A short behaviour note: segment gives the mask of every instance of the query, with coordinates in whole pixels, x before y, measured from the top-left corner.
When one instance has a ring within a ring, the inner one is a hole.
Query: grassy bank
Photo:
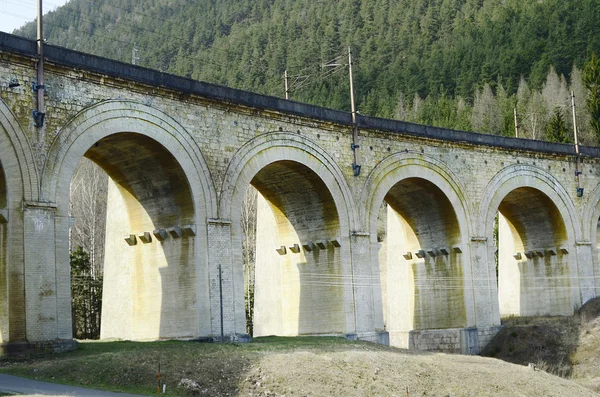
[[[405,396],[408,389],[410,396],[513,396],[562,396],[567,395],[592,396],[596,394],[573,383],[546,373],[488,358],[457,355],[412,352],[361,342],[354,342],[339,338],[312,337],[284,338],[268,337],[245,344],[218,344],[170,341],[160,342],[83,342],[78,350],[70,353],[30,357],[0,359],[0,372],[43,380],[92,388],[146,395],[156,394],[158,365],[160,361],[161,376],[167,385],[167,395],[178,396],[363,396],[369,395]]]
[[[222,344],[176,341],[144,342],[81,342],[77,350],[70,353],[0,359],[0,371],[9,374],[71,385],[140,394],[156,394],[158,370],[160,364],[161,379],[167,386],[170,395],[189,395],[197,392],[207,395],[235,395],[244,375],[262,355],[298,349],[310,351],[338,351],[360,347],[376,350],[378,346],[352,342],[339,338],[289,338],[272,337],[268,338],[258,338],[251,344]]]

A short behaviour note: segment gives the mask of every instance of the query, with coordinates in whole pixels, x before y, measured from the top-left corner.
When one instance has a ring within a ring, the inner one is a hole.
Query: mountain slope
[[[357,108],[364,114],[386,117],[398,116],[398,101],[418,94],[420,98],[461,97],[467,105],[472,105],[478,90],[488,84],[495,94],[501,85],[509,96],[516,94],[520,78],[524,77],[533,89],[541,89],[551,66],[568,78],[574,64],[581,68],[588,54],[600,51],[600,1],[526,0],[260,0],[73,0],[45,17],[45,36],[49,43],[129,62],[135,46],[141,65],[206,81],[278,96],[284,96],[283,71],[289,70],[292,99],[345,110],[350,109],[347,70],[347,47],[353,48]],[[467,129],[475,127],[458,123],[424,119],[416,121]],[[15,33],[35,37],[35,27],[32,22]],[[324,68],[318,66],[331,60],[341,66]]]

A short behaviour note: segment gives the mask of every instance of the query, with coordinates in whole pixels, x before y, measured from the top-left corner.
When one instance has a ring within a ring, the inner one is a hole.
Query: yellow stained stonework
[[[102,338],[145,339],[210,337],[235,339],[246,333],[242,247],[242,204],[250,184],[259,191],[256,257],[255,335],[340,335],[411,348],[473,353],[492,339],[503,315],[568,314],[600,292],[597,230],[600,217],[600,150],[582,147],[582,197],[577,197],[576,155],[570,146],[457,132],[359,116],[359,175],[353,170],[352,129],[349,114],[197,82],[52,47],[46,53],[45,125],[36,128],[31,114],[37,105],[31,87],[37,76],[31,42],[0,33],[0,190],[0,344],[8,345],[24,341],[32,343],[72,339],[69,260],[69,185],[79,161],[85,156],[100,165],[110,177],[107,223]],[[1,81],[17,79],[22,85],[11,88]]]

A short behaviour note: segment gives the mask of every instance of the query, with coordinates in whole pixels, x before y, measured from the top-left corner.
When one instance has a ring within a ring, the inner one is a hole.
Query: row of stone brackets
[[[137,245],[138,240],[145,244],[151,243],[154,239],[161,242],[167,239],[169,236],[174,239],[178,239],[184,237],[192,237],[196,235],[196,230],[195,225],[189,225],[177,226],[165,229],[158,229],[151,232],[145,232],[138,234],[130,234],[124,238],[128,245],[131,246]]]
[[[302,248],[306,252],[310,252],[316,249],[322,250],[326,250],[330,245],[335,249],[336,248],[342,247],[338,239],[329,241],[327,240],[323,240],[313,243],[312,241],[305,244],[294,244],[290,246],[281,246],[275,249],[279,255],[286,255],[288,250],[293,253],[299,253]]]
[[[413,252],[409,251],[404,253],[403,256],[407,261],[413,259],[413,256],[420,259],[424,258],[427,256],[433,257],[440,256],[448,256],[452,252],[457,254],[462,253],[462,248],[459,246],[455,246],[446,248],[446,247],[434,249],[422,250],[418,250]]]
[[[562,246],[558,248],[553,247],[544,249],[537,249],[526,251],[522,253],[517,251],[513,256],[516,260],[522,260],[524,256],[529,259],[533,259],[534,257],[555,256],[559,253],[565,255],[569,253],[566,246]]]

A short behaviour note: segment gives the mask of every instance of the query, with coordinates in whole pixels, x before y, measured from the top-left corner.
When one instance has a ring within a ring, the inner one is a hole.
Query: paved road
[[[21,393],[26,395],[29,394],[61,396],[90,397],[140,397],[137,395],[100,391],[78,387],[57,384],[38,381],[2,374],[0,374],[0,391]]]

